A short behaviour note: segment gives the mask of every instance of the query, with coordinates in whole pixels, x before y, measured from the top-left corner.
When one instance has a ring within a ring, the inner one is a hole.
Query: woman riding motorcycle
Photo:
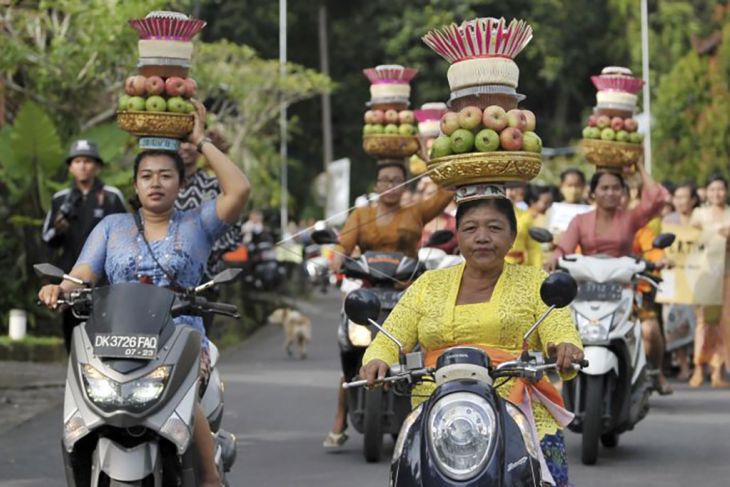
[[[461,200],[457,210],[457,232],[460,251],[466,261],[457,266],[425,273],[411,285],[384,323],[384,328],[402,343],[407,352],[419,344],[426,354],[426,366],[432,366],[442,351],[452,346],[469,345],[484,349],[494,364],[520,356],[525,332],[548,308],[541,300],[539,290],[546,273],[539,268],[506,263],[505,258],[513,243],[518,229],[512,202],[502,197],[476,197]],[[543,479],[559,486],[568,486],[568,474],[562,428],[568,422],[559,393],[545,380],[535,385],[541,394],[528,392],[524,382],[511,379],[498,389],[499,394],[521,404],[525,393],[532,397],[532,411],[525,411],[533,419],[540,438],[546,469],[552,478]],[[555,359],[566,380],[574,375],[571,364],[583,359],[581,340],[568,309],[558,309],[548,316],[528,342],[530,350],[538,349]],[[371,383],[386,376],[390,364],[398,362],[399,353],[398,346],[382,334],[378,334],[366,352],[360,374]],[[436,387],[434,383],[424,382],[411,391],[414,408],[431,394]]]
[[[387,162],[380,162],[377,168],[375,189],[379,196],[375,205],[357,208],[350,214],[340,235],[340,239],[335,256],[331,262],[332,270],[338,271],[346,257],[352,254],[357,246],[361,252],[371,251],[400,252],[407,256],[417,258],[419,242],[425,224],[440,215],[452,200],[453,193],[440,189],[434,196],[407,207],[401,207],[401,198],[404,191],[407,174],[403,161],[392,160]],[[346,442],[347,397],[343,388],[339,386],[337,411],[333,427],[322,444],[327,448],[337,448]],[[342,366],[346,376],[340,381],[351,380],[361,365],[361,356],[356,352],[341,354]]]
[[[617,173],[599,170],[593,176],[590,182],[590,192],[597,207],[589,212],[576,216],[560,239],[552,256],[546,263],[546,269],[550,271],[554,270],[560,257],[574,253],[579,245],[583,255],[603,255],[618,257],[631,255],[635,234],[653,218],[659,215],[664,205],[670,198],[669,192],[660,184],[653,180],[644,167],[643,161],[639,161],[636,165],[642,180],[641,200],[637,206],[631,209],[624,209],[621,202],[626,186],[623,177]],[[657,318],[642,321],[642,334],[652,341],[652,350],[659,350],[663,348],[661,332]],[[657,384],[660,394],[670,394],[672,390],[661,371],[661,358],[654,354],[653,366],[658,369]]]
[[[231,223],[237,221],[250,193],[250,184],[240,169],[207,139],[204,131],[205,109],[201,103],[194,101],[196,107],[194,128],[188,138],[208,160],[220,183],[222,193],[215,199],[207,201],[193,210],[179,211],[173,207],[184,179],[184,167],[182,159],[176,152],[162,151],[144,151],[137,156],[134,165],[134,185],[140,206],[136,214],[120,214],[107,216],[92,231],[70,275],[94,284],[105,276],[110,284],[125,282],[141,282],[163,287],[186,288],[200,284],[212,245]],[[214,461],[214,447],[210,427],[200,405],[197,405],[193,436],[200,459],[200,485],[220,487],[221,483]],[[50,308],[55,309],[62,294],[78,286],[65,280],[61,285],[46,285],[39,291],[39,299]],[[208,364],[207,343],[201,317],[181,316],[174,319],[176,324],[191,326],[197,329],[203,338],[201,349],[201,366],[204,382]]]

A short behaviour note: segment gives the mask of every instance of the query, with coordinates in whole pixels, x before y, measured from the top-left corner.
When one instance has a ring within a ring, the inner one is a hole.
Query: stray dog
[[[307,356],[307,349],[308,345],[311,340],[311,323],[310,319],[300,313],[300,312],[290,308],[279,308],[272,313],[268,318],[268,322],[272,324],[279,324],[283,326],[285,333],[285,338],[284,347],[289,357],[293,356],[293,347],[297,346],[299,349],[299,357],[304,360]]]

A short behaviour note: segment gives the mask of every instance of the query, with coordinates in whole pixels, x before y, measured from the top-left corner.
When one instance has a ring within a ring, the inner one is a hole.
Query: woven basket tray
[[[187,114],[167,112],[146,112],[126,111],[117,113],[117,122],[119,127],[123,130],[137,136],[154,136],[181,139],[187,136],[192,130],[194,126],[194,118],[192,114]]]
[[[630,167],[636,164],[640,159],[643,154],[643,144],[600,140],[596,139],[583,139],[581,142],[581,148],[586,159],[593,164],[599,167],[607,168],[614,167],[618,168],[625,167]]]
[[[541,169],[541,154],[526,152],[495,151],[497,152],[483,152],[454,155],[433,159],[427,163],[429,170],[434,169],[429,175],[433,181],[443,187],[454,187],[469,184],[492,182],[529,181],[536,177]]]
[[[408,157],[419,151],[419,141],[417,137],[385,134],[378,134],[376,135],[367,135],[363,136],[363,148],[366,153],[373,156],[381,158],[401,158]]]

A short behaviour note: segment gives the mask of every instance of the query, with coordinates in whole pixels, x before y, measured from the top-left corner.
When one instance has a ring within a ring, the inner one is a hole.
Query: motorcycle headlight
[[[106,376],[91,365],[87,364],[82,367],[82,374],[87,395],[93,402],[103,410],[108,411],[123,408],[138,411],[145,408],[158,399],[164,390],[171,371],[171,366],[160,366],[145,376],[125,383],[119,383]]]
[[[373,338],[372,333],[369,327],[357,324],[351,321],[348,321],[348,337],[353,346],[360,347],[365,347],[369,346]]]
[[[608,315],[600,319],[596,320],[587,318],[579,314],[576,314],[576,323],[583,342],[588,343],[603,342],[607,340],[613,318],[613,314]]]
[[[457,392],[446,396],[438,400],[431,410],[428,421],[429,438],[436,464],[444,474],[455,480],[468,480],[477,475],[486,465],[496,429],[495,413],[485,399],[475,394],[466,392]]]
[[[526,417],[519,408],[512,404],[513,403],[506,402],[506,409],[509,415],[510,415],[521,431],[525,446],[529,454],[534,458],[539,458],[539,446],[537,440],[534,436],[532,430]]]
[[[423,402],[407,416],[403,423],[394,447],[392,459],[392,464],[396,463],[399,459],[402,453],[405,443],[405,441],[410,431],[423,409]]]

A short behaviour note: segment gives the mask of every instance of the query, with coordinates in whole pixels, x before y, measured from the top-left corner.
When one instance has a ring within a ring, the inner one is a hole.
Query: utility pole
[[[648,125],[644,141],[644,163],[647,170],[651,175],[652,169],[652,157],[651,134],[652,123],[650,99],[650,94],[649,49],[649,38],[648,11],[647,0],[641,0],[641,28],[642,50],[642,77],[644,82],[643,89],[643,109]]]
[[[324,93],[321,95],[322,101],[322,122],[323,144],[323,166],[325,173],[328,169],[328,165],[332,162],[333,156],[332,121],[331,120],[331,102],[329,93]],[[328,46],[327,23],[327,9],[325,1],[321,1],[319,5],[318,25],[319,29],[319,47],[320,69],[323,74],[329,76],[329,59]]]
[[[287,107],[282,98],[280,110],[280,136],[281,180],[281,200],[280,213],[281,239],[285,237],[288,225],[288,170],[287,159],[288,155],[287,144]],[[286,75],[287,51],[287,0],[279,0],[279,47],[280,75],[283,79]]]

